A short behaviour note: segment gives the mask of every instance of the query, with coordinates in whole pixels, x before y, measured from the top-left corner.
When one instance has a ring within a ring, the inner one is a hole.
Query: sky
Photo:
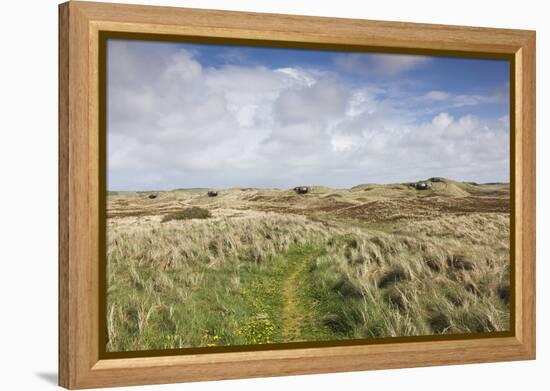
[[[300,185],[320,185],[345,188],[364,183],[395,183],[420,180],[435,176],[474,182],[509,182],[509,62],[502,60],[368,53],[161,42],[109,39],[107,46],[107,190],[167,190],[179,188],[229,188],[234,187],[289,188]]]

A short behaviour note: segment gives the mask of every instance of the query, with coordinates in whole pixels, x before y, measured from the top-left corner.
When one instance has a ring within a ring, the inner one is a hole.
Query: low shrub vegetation
[[[206,219],[212,217],[211,213],[206,209],[198,207],[190,207],[182,210],[165,215],[160,222],[166,222],[174,220],[180,220],[201,219]]]

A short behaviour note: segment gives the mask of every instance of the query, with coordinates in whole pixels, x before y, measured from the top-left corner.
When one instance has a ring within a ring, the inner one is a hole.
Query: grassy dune
[[[430,191],[417,191],[405,185],[363,185],[348,189],[314,188],[306,196],[283,190],[237,189],[220,190],[218,197],[207,197],[203,189],[161,192],[156,199],[149,199],[146,193],[119,192],[108,196],[108,284],[107,305],[108,351],[114,351],[306,341],[497,331],[509,329],[509,194],[507,185],[476,185],[450,181],[434,184]],[[175,215],[192,217],[170,218]]]

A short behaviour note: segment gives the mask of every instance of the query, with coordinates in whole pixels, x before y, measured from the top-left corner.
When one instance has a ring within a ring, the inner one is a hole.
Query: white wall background
[[[57,372],[57,1],[51,0],[3,1],[0,6],[1,71],[0,76],[0,163],[2,179],[0,183],[1,270],[0,277],[0,388],[6,390],[38,390],[55,388]],[[538,108],[537,164],[538,168],[537,208],[538,302],[538,361],[520,362],[291,377],[186,384],[139,388],[159,390],[268,390],[306,388],[310,389],[433,390],[459,391],[483,389],[514,390],[521,389],[544,389],[542,382],[548,379],[550,349],[547,332],[550,310],[548,303],[550,271],[545,259],[550,255],[549,232],[549,207],[550,189],[549,178],[545,170],[550,168],[550,154],[546,152],[550,146],[548,105],[549,69],[548,43],[550,32],[543,2],[533,0],[513,1],[495,1],[464,0],[449,2],[433,0],[368,1],[272,0],[157,0],[143,1],[133,0],[134,3],[295,14],[531,29],[537,30]]]

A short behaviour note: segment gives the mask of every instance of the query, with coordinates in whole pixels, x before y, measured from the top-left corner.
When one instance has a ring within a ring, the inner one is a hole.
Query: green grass
[[[193,275],[185,275],[181,273],[162,273],[154,279],[150,274],[150,268],[138,267],[127,273],[134,276],[130,284],[125,284],[124,289],[110,289],[109,294],[113,303],[110,310],[114,312],[112,318],[115,323],[110,328],[112,336],[109,341],[111,349],[119,351],[149,349],[159,349],[195,346],[211,346],[225,344],[242,344],[247,341],[235,332],[241,319],[247,318],[253,313],[253,309],[241,294],[240,286],[234,284],[238,274],[233,265],[229,264],[216,270],[210,270],[206,267],[199,267]],[[117,274],[123,274],[125,270],[117,270]]]
[[[509,328],[509,263],[506,242],[508,235],[508,221],[503,217],[479,215],[409,223],[400,227],[399,233],[390,233],[354,227],[331,226],[299,216],[256,215],[245,218],[192,219],[185,224],[162,224],[152,221],[129,220],[125,223],[115,219],[108,232],[108,285],[107,301],[108,351],[120,351],[271,343],[477,332],[504,330]]]
[[[237,260],[215,270],[204,267],[198,273],[201,283],[187,295],[177,288],[178,284],[184,286],[189,282],[177,273],[162,273],[156,276],[150,268],[144,267],[116,271],[130,276],[124,289],[113,287],[108,292],[116,306],[112,306],[110,318],[115,319],[115,311],[123,311],[117,318],[120,323],[111,326],[110,330],[116,330],[116,342],[111,338],[112,349],[119,351],[149,349],[163,349],[173,347],[241,345],[289,342],[287,327],[293,327],[293,340],[315,340],[336,338],[327,327],[317,326],[320,316],[314,312],[314,299],[309,281],[301,274],[298,280],[302,283],[294,293],[296,306],[287,313],[288,297],[283,292],[296,267],[304,266],[299,272],[307,274],[311,264],[319,253],[319,249],[312,244],[292,245],[289,250],[283,253],[266,257],[262,263],[241,263]],[[289,326],[288,315],[292,319],[301,318],[300,323]]]

